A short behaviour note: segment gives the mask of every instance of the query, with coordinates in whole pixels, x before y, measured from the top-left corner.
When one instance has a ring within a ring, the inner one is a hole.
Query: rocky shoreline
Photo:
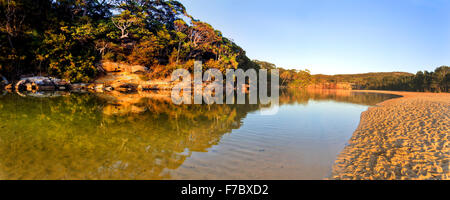
[[[449,143],[450,132],[449,128],[450,110],[450,94],[446,93],[437,94],[433,93],[400,92],[380,91],[373,91],[373,92],[393,94],[403,96],[383,102],[362,113],[359,126],[353,135],[349,143],[340,154],[336,160],[331,177],[331,179],[346,180],[450,180],[449,165],[450,154]]]
[[[123,92],[125,93],[143,91],[165,91],[170,90],[179,84],[180,84],[180,81],[171,81],[170,78],[160,79],[154,79],[148,80],[148,78],[151,74],[148,68],[138,65],[133,65],[104,61],[101,65],[100,69],[101,73],[93,82],[87,83],[71,83],[66,80],[48,76],[29,76],[23,77],[19,80],[12,83],[9,83],[4,77],[0,76],[0,88],[10,92],[23,92],[34,93],[44,91],[61,91],[82,92],[101,93],[115,91]],[[247,83],[240,86],[244,92],[248,92],[249,86]],[[202,88],[207,87],[208,82],[203,82]],[[187,88],[192,87],[192,85],[182,85]],[[224,83],[224,89],[226,86]]]
[[[12,83],[9,83],[4,77],[0,77],[2,80],[0,84],[1,87],[8,91],[28,92],[53,91],[62,91],[85,92],[101,93],[115,91],[126,92],[130,92],[154,90],[169,90],[174,87],[174,83],[168,80],[143,80],[142,76],[150,72],[146,67],[138,65],[131,65],[106,61],[101,64],[101,74],[94,82],[88,83],[71,83],[66,80],[48,76],[33,76],[23,77],[19,80]]]

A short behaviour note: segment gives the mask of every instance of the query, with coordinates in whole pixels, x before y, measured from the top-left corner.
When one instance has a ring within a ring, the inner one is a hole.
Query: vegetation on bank
[[[324,74],[311,75],[310,71],[306,69],[306,70],[285,69],[277,67],[276,65],[265,61],[253,60],[263,69],[279,69],[280,79],[280,86],[292,88],[305,88],[309,87],[313,88],[334,89],[350,89],[373,90],[389,90],[406,91],[429,92],[449,92],[450,82],[450,71],[448,66],[442,66],[437,68],[434,72],[420,71],[415,74],[403,72],[381,72],[375,73],[353,74],[331,75],[322,75]]]
[[[349,89],[372,89],[435,92],[449,92],[449,66],[438,67],[434,72],[419,72],[415,75],[401,72],[356,74],[352,75],[311,75],[310,71],[278,68],[272,63],[249,59],[244,50],[206,22],[201,21],[188,14],[185,8],[180,2],[173,0],[5,0],[0,0],[0,79],[0,85],[8,80],[16,80],[22,75],[50,75],[76,82],[90,82],[103,70],[100,66],[101,60],[146,66],[150,72],[142,77],[146,80],[168,77],[173,70],[179,68],[193,69],[194,60],[202,60],[205,68],[217,68],[223,71],[230,68],[253,69],[279,69],[281,87],[303,88],[313,85],[320,85],[320,88],[334,88],[344,85]]]
[[[274,64],[269,62],[257,60],[252,61],[258,65],[260,69],[265,69],[269,70],[273,69],[277,69],[279,70],[279,74],[280,86],[284,87],[288,87],[292,88],[296,87],[300,88],[304,88],[311,84],[312,82],[312,76],[309,70],[307,69],[304,70],[286,69],[278,67]]]
[[[429,92],[449,92],[450,82],[450,71],[448,66],[441,66],[433,72],[424,71],[420,71],[415,74],[400,72],[376,73],[357,74],[339,75],[314,75],[312,84],[329,83],[350,83],[354,89],[384,90],[408,91]]]
[[[258,66],[247,57],[244,50],[207,23],[196,19],[187,13],[185,8],[180,2],[171,0],[21,0],[0,0],[0,73],[10,79],[15,79],[25,74],[45,74],[65,78],[73,82],[87,82],[93,80],[98,74],[100,60],[107,60],[142,65],[149,68],[153,77],[167,77],[174,68],[192,68],[194,60],[200,60],[204,61],[205,68],[214,67],[223,70],[230,68],[258,68]]]

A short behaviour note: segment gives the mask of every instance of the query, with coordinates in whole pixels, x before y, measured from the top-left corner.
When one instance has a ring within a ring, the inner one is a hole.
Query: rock
[[[66,90],[70,88],[70,82],[66,80],[61,79],[57,79],[53,78],[51,80],[53,83],[57,88],[57,89],[62,90]]]
[[[136,106],[137,105],[132,105],[131,108],[131,112],[134,113],[142,113],[146,111],[147,110],[146,107]]]
[[[75,83],[77,84],[72,84],[70,85],[70,89],[76,91],[84,91],[88,89],[88,85],[84,83]]]
[[[103,62],[101,68],[106,72],[120,72],[124,71],[124,70],[120,63],[109,62],[107,61],[105,62]]]
[[[114,90],[114,88],[110,86],[106,87],[105,86],[105,91],[108,91],[109,92]]]
[[[56,87],[52,85],[37,85],[36,88],[37,91],[55,91],[56,89]]]
[[[0,75],[0,85],[7,85],[10,83],[8,81],[4,76]]]
[[[58,85],[57,90],[66,90],[70,88],[70,87],[63,86],[59,86]]]
[[[148,68],[147,68],[143,66],[137,65],[133,65],[135,66],[131,66],[131,73],[144,73],[148,72]]]
[[[96,92],[100,92],[100,93],[104,92],[104,84],[91,84],[86,87],[90,90],[92,90]]]
[[[114,86],[113,86],[115,90],[125,92],[129,92],[138,91],[138,85],[136,84],[128,83],[124,83],[122,84],[118,84]]]
[[[87,87],[87,89],[91,90],[95,90],[96,84],[89,84]]]
[[[104,86],[103,85],[99,85],[95,87],[95,92],[102,93],[105,91],[104,88]]]
[[[31,83],[27,83],[25,84],[26,88],[27,91],[31,91],[36,90],[36,85]]]
[[[6,85],[4,89],[10,92],[12,92],[13,88],[13,85],[11,84],[7,84],[9,85]]]
[[[101,68],[106,72],[119,72],[138,73],[143,73],[148,72],[148,68],[144,67],[146,66],[136,65],[132,65],[120,63],[105,61],[102,64]]]
[[[23,90],[32,91],[49,91],[62,90],[66,90],[69,88],[70,84],[68,81],[51,77],[48,77],[37,76],[33,77],[26,77],[21,79],[15,86],[16,91],[25,91]]]
[[[21,91],[26,90],[26,88],[24,84],[26,83],[26,80],[20,80],[20,81],[16,83],[14,88],[16,92],[17,91]]]

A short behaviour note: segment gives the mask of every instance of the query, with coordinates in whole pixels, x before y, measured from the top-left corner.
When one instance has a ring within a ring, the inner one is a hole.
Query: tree
[[[260,66],[260,69],[268,69],[266,70],[275,69],[276,67],[276,65],[272,63],[271,63],[264,61],[254,60],[252,61]]]
[[[124,39],[129,37],[129,33],[128,29],[133,25],[136,24],[141,23],[141,18],[135,15],[131,14],[132,13],[128,10],[124,10],[119,16],[115,17],[114,16],[111,20],[115,27],[119,29],[121,32],[120,39]]]
[[[449,67],[447,66],[442,66],[436,69],[435,70],[432,76],[432,87],[434,91],[439,92],[448,91],[448,86],[449,82],[448,78],[450,73]]]
[[[204,22],[194,20],[192,26],[188,31],[189,44],[191,48],[191,50],[189,56],[190,58],[194,58],[204,52],[212,52],[213,46],[211,45],[215,42],[217,42],[220,40],[220,36],[217,35],[215,30],[212,27],[212,26]]]
[[[144,65],[149,68],[165,74],[178,67],[190,68],[195,59],[201,59],[210,66],[215,66],[223,71],[229,68],[259,68],[259,66],[250,60],[243,49],[229,39],[223,37],[220,31],[216,30],[210,25],[195,19],[187,13],[185,8],[180,2],[172,0],[20,0],[0,0],[0,73],[10,79],[17,79],[24,74],[46,74],[69,79],[74,82],[93,80],[97,75],[97,67],[102,59]]]
[[[304,88],[311,84],[312,77],[310,71],[307,69],[303,70],[301,70],[296,73],[295,76],[295,80],[296,80],[294,84],[296,84],[297,87]]]
[[[185,34],[188,29],[188,26],[184,20],[180,19],[174,21],[174,27],[176,31],[176,35],[178,40],[178,46],[177,53],[176,62],[178,65],[180,55],[181,47],[182,43],[186,41],[187,35]]]
[[[6,0],[2,1],[2,7],[5,7],[4,13],[5,15],[5,19],[1,26],[1,28],[2,32],[6,32],[7,33],[8,41],[10,45],[13,50],[15,48],[13,42],[12,43],[12,38],[17,37],[20,31],[23,30],[23,23],[25,19],[25,15],[19,13],[21,8],[20,2],[19,2],[12,0]]]

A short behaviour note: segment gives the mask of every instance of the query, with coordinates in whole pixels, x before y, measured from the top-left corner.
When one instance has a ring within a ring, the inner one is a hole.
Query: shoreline
[[[338,155],[332,170],[330,179],[357,180],[444,180],[450,179],[449,166],[450,153],[449,146],[449,133],[450,93],[430,93],[363,90],[352,90],[356,92],[383,93],[401,96],[378,103],[361,114],[360,122],[348,144]]]

